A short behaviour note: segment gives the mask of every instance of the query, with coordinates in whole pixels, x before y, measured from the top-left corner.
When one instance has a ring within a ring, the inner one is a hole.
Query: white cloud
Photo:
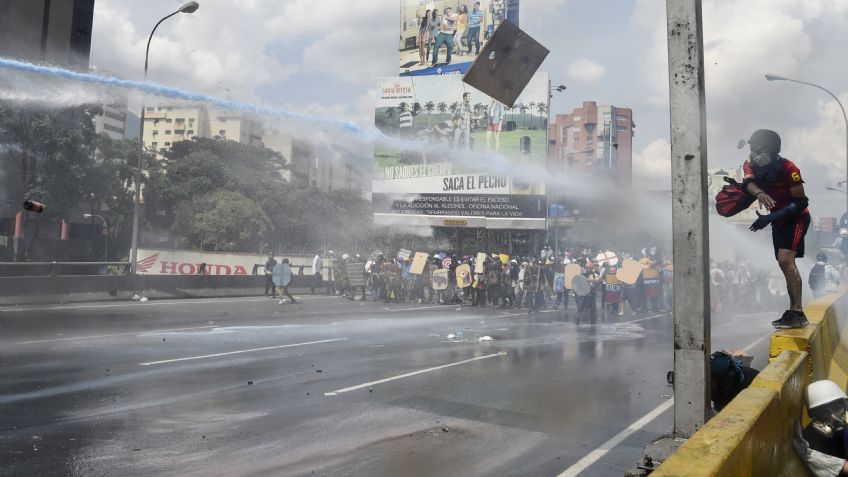
[[[333,30],[304,49],[303,67],[308,70],[329,73],[339,80],[373,85],[377,77],[395,74],[397,50],[392,47],[392,27],[364,29],[359,27],[345,26]],[[383,56],[373,54],[375,50],[384,52]],[[374,48],[381,44],[383,48]]]
[[[634,185],[643,190],[666,190],[670,188],[671,166],[671,152],[670,143],[665,139],[655,139],[633,157],[633,165]]]
[[[585,58],[581,58],[576,60],[569,65],[567,72],[569,79],[579,82],[589,83],[598,81],[605,75],[606,69],[603,65]]]

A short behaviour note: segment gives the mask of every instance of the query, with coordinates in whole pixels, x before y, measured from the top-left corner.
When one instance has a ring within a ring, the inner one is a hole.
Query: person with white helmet
[[[812,475],[819,477],[831,477],[848,475],[848,462],[846,462],[846,448],[848,444],[845,433],[846,423],[846,405],[848,398],[842,388],[832,381],[822,380],[811,383],[807,388],[806,395],[809,415],[811,419],[810,425],[803,431],[799,422],[795,421],[795,434],[793,440],[793,447]]]
[[[843,262],[848,261],[848,228],[841,228],[839,231],[839,236],[835,240],[831,247],[837,249],[841,255]]]

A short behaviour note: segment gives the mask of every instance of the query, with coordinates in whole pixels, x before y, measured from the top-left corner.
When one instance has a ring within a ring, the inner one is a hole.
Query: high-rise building
[[[593,101],[585,101],[581,107],[568,114],[558,115],[550,125],[549,138],[549,169],[558,172],[576,171],[590,175],[609,175],[621,184],[630,185],[632,178],[632,141],[636,125],[633,121],[632,110],[609,105],[598,105]]]
[[[126,104],[114,103],[116,104],[102,104],[103,113],[94,117],[93,121],[96,133],[108,135],[111,139],[120,140],[133,136],[128,131],[128,118],[129,114],[127,110]],[[137,137],[137,128],[134,135]]]
[[[242,114],[222,109],[211,109],[208,115],[210,124],[209,128],[213,137],[217,136],[244,144],[255,145],[262,145],[262,141],[263,125],[261,121],[250,118]]]
[[[89,66],[90,49],[94,7],[94,0],[0,0],[0,56],[20,59],[33,62],[44,62],[85,69]]]
[[[196,137],[211,138],[207,108],[203,105],[163,106],[145,106],[144,119],[143,143],[145,148],[156,151],[158,157],[162,157],[161,153],[171,148],[174,143]]]

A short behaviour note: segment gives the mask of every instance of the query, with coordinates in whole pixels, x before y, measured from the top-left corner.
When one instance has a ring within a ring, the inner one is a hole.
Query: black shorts
[[[775,224],[772,225],[772,236],[774,249],[776,259],[778,254],[779,249],[791,250],[796,252],[796,258],[803,258],[805,249],[804,239],[812,219],[808,213],[788,220],[783,224],[779,225]]]

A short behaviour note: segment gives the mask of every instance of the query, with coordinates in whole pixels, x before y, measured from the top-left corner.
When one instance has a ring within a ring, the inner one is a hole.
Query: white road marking
[[[464,364],[471,362],[496,357],[505,356],[509,353],[503,352],[487,355],[447,364],[416,371],[379,380],[350,387],[337,390],[330,392],[324,393],[325,396],[334,396],[343,393],[368,387],[425,373],[447,368]]]
[[[592,465],[628,437],[645,426],[673,406],[674,398],[671,398],[617,434],[564,471],[557,477],[575,477]],[[742,351],[748,352],[771,335],[767,334],[756,339],[742,348]]]
[[[668,410],[673,406],[674,400],[675,399],[671,398],[639,419],[578,461],[563,472],[557,477],[575,477],[585,470],[593,464],[628,437],[652,421],[657,417]]]
[[[64,305],[41,307],[26,307],[0,308],[0,313],[7,312],[16,312],[35,311],[58,310],[90,309],[107,308],[114,308],[138,306],[188,305],[197,304],[235,303],[248,302],[277,301],[277,299],[269,297],[251,297],[253,298],[235,299],[230,299],[210,298],[204,299],[188,298],[177,301],[160,301],[113,303],[104,304]],[[294,295],[300,301],[304,300],[306,301],[335,298],[334,296],[313,296],[308,294],[304,295]]]
[[[36,344],[56,342],[80,340],[104,338],[110,337],[125,336],[140,335],[156,333],[162,333],[215,328],[214,324],[205,326],[171,329],[162,329],[112,334],[85,336],[60,338],[44,340],[22,341],[14,343],[19,345],[30,344]]]
[[[220,353],[205,355],[180,358],[165,360],[150,362],[138,363],[142,366],[146,366],[201,359],[239,354],[285,348],[333,342],[342,341],[347,338],[341,338],[339,339],[331,339],[308,342],[298,343],[283,345],[251,349]]]
[[[648,320],[653,319],[659,317],[668,316],[672,316],[671,313],[662,313],[660,314],[654,315],[629,321],[627,321],[619,323],[614,323],[610,322],[609,324],[630,324]]]

